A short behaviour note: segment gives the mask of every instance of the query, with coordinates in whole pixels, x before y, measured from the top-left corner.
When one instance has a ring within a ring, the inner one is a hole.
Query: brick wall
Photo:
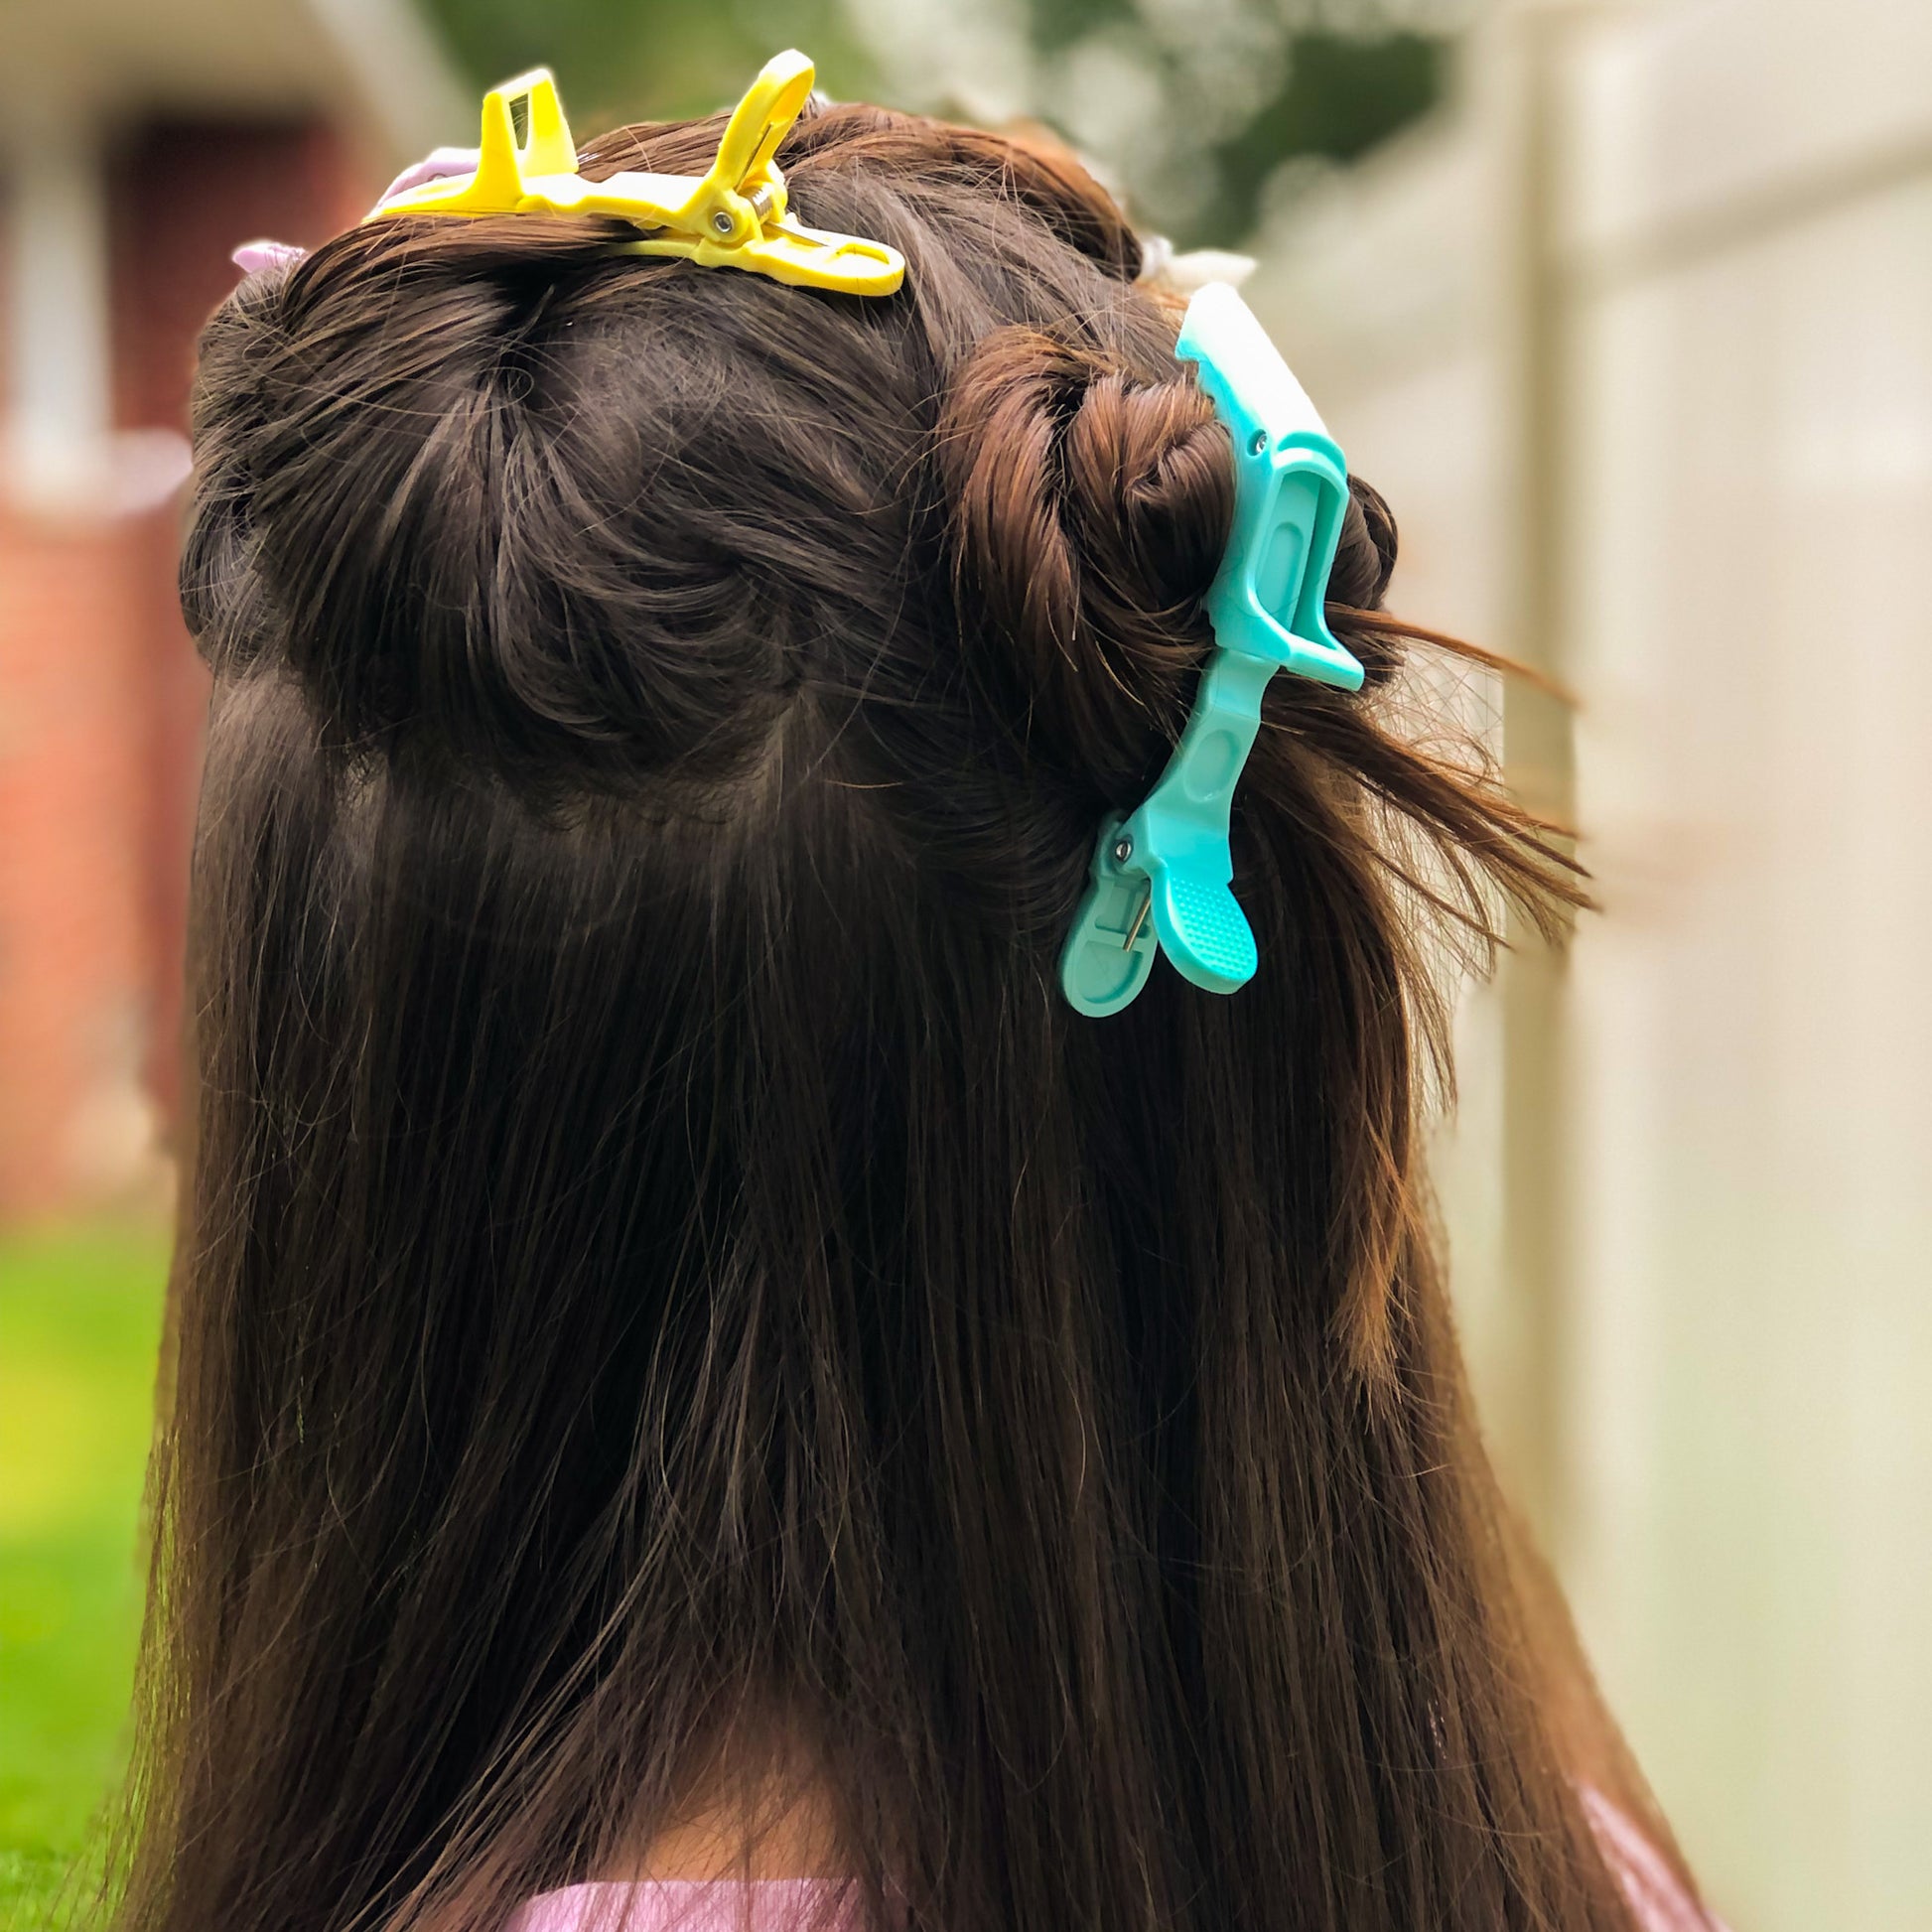
[[[178,1081],[187,863],[207,685],[175,607],[174,571],[179,505],[128,516],[47,516],[0,503],[0,1219],[24,1220],[72,1211],[155,1183]],[[258,233],[307,244],[355,218],[370,189],[327,127],[152,126],[125,143],[111,161],[113,388],[119,428],[183,428],[198,328],[235,281],[227,250]]]
[[[140,658],[146,640],[129,526],[36,523],[0,512],[0,1213],[51,1210],[136,1180],[147,1139],[139,1079],[148,1039],[152,965],[143,928],[140,841],[144,784]]]

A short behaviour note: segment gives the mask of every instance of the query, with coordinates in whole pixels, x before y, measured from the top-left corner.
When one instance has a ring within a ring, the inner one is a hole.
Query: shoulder
[[[1624,1813],[1597,1792],[1587,1787],[1582,1792],[1585,1810],[1603,1857],[1620,1882],[1642,1932],[1726,1932],[1721,1921],[1701,1905],[1657,1848]]]

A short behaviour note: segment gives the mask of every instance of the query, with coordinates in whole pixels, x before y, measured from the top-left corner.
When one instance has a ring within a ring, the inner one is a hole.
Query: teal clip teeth
[[[1135,812],[1106,819],[1097,841],[1089,882],[1060,960],[1065,997],[1082,1014],[1102,1018],[1129,1006],[1147,982],[1157,944],[1185,979],[1209,992],[1230,994],[1254,976],[1258,962],[1252,930],[1231,890],[1230,818],[1234,791],[1258,733],[1263,691],[1279,669],[1352,692],[1363,684],[1362,664],[1330,634],[1323,613],[1327,584],[1348,499],[1346,463],[1308,397],[1241,297],[1229,285],[1213,283],[1194,294],[1179,333],[1175,355],[1191,360],[1235,443],[1236,504],[1228,548],[1205,602],[1216,644],[1203,669],[1191,715],[1158,784]]]

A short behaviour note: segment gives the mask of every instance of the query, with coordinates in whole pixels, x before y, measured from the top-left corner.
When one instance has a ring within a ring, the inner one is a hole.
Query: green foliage
[[[143,1586],[138,1553],[141,1487],[151,1425],[166,1263],[166,1242],[156,1233],[110,1230],[0,1239],[0,1927],[39,1930],[54,1921],[56,1896],[121,1767]]]
[[[701,0],[425,0],[426,9],[458,60],[482,87],[541,64],[555,71],[574,128],[584,135],[622,122],[706,114],[732,99],[770,55],[794,44],[813,54],[822,84],[837,95],[860,95],[877,78],[845,23],[836,0],[804,0],[785,7],[706,4]]]
[[[1205,244],[1234,245],[1251,232],[1260,212],[1260,198],[1275,170],[1294,156],[1310,156],[1349,163],[1423,114],[1441,97],[1447,45],[1440,40],[1406,32],[1365,40],[1312,31],[1296,39],[1285,84],[1269,105],[1217,151],[1223,192],[1201,218],[1196,237]]]
[[[458,58],[482,85],[541,63],[555,69],[575,126],[585,133],[621,122],[708,112],[729,101],[769,54],[792,44],[812,53],[827,92],[977,120],[1024,116],[1055,125],[1116,180],[1141,217],[1184,242],[1233,245],[1252,232],[1269,183],[1283,164],[1302,156],[1347,163],[1428,109],[1441,93],[1445,40],[1402,28],[1418,0],[424,0]]]

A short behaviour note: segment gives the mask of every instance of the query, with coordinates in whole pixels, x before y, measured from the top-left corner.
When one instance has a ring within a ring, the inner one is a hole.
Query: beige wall
[[[1459,109],[1266,236],[1255,297],[1358,468],[1387,490],[1405,527],[1397,603],[1554,664],[1582,695],[1568,788],[1605,897],[1544,1004],[1534,981],[1469,1001],[1464,1120],[1442,1162],[1466,1329],[1500,1457],[1546,1522],[1607,1687],[1714,1895],[1741,1932],[1921,1932],[1932,1923],[1932,1006],[1924,997],[1932,908],[1932,10],[1913,0],[1665,0],[1647,9],[1517,9],[1478,39]],[[1548,1242],[1514,1240],[1521,1219],[1548,1222]],[[1548,748],[1508,749],[1550,778]]]

